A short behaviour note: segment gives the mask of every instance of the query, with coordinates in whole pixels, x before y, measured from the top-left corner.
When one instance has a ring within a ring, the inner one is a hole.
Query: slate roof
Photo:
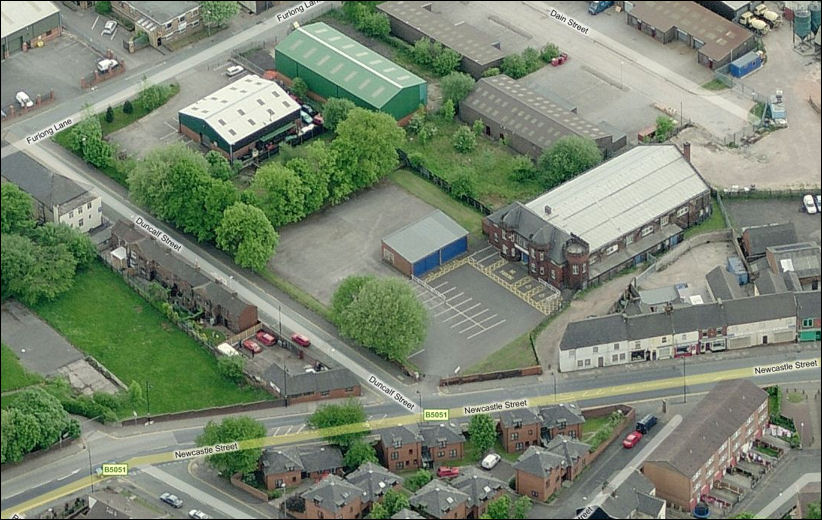
[[[314,393],[354,387],[359,384],[357,378],[347,369],[343,367],[336,367],[314,373],[289,373],[286,385],[283,368],[273,362],[264,372],[263,377],[272,382],[279,388],[290,396],[296,396],[302,394]]]
[[[563,458],[567,465],[571,466],[579,459],[583,458],[590,453],[590,445],[564,435],[557,435],[549,441],[545,448],[546,450]]]
[[[658,518],[660,512],[665,506],[665,501],[652,495],[655,490],[654,485],[643,475],[637,471],[633,471],[628,477],[611,495],[607,496],[600,506],[611,518],[638,518],[637,513],[641,513],[643,518]]]
[[[674,309],[671,314],[674,334],[678,334],[708,329],[719,329],[725,326],[726,320],[724,307],[714,303],[712,304],[695,305],[687,307]]]
[[[495,497],[499,490],[507,490],[507,484],[485,472],[473,467],[462,468],[460,476],[450,482],[451,486],[465,493],[469,496],[468,507],[477,506]]]
[[[469,499],[469,495],[459,490],[440,480],[435,478],[412,495],[409,501],[411,505],[417,508],[424,508],[425,512],[435,518],[439,518],[448,512],[458,507],[460,503],[468,503]]]
[[[528,408],[518,408],[516,409],[500,411],[497,415],[502,425],[507,428],[515,426],[516,422],[519,421],[521,425],[528,425],[540,423],[541,419],[535,412]]]
[[[312,486],[300,495],[304,499],[310,501],[318,502],[319,507],[327,511],[335,512],[354,501],[358,497],[364,500],[364,496],[365,492],[359,488],[335,475],[331,474]]]
[[[264,475],[285,473],[291,471],[303,471],[303,465],[298,451],[296,447],[284,447],[280,448],[270,448],[265,450],[262,455],[262,470]]]
[[[801,321],[805,319],[819,319],[822,315],[822,292],[818,291],[799,292],[795,293],[795,297],[797,305],[797,319]]]
[[[265,450],[262,457],[263,473],[267,475],[283,473],[297,470],[309,473],[335,470],[343,466],[343,458],[340,449],[334,446],[325,445],[317,446],[270,448]]]
[[[683,420],[679,426],[650,454],[645,463],[656,463],[668,466],[690,479],[720,447],[724,442],[728,440],[767,399],[767,393],[747,379],[720,381]]]
[[[796,316],[796,303],[792,293],[784,293],[744,298],[723,302],[727,325],[735,325]]]
[[[560,350],[570,350],[586,346],[597,345],[625,341],[628,337],[626,319],[620,314],[614,314],[605,316],[586,319],[569,323],[562,338],[560,345]]]
[[[161,1],[150,1],[132,0],[128,2],[143,14],[149,17],[158,24],[165,24],[173,19],[186,13],[199,5],[199,2],[193,1],[177,1],[173,2]]]
[[[764,255],[768,247],[799,242],[793,223],[774,223],[772,224],[742,228],[743,237],[747,235],[751,250],[746,252],[749,258]]]
[[[70,209],[99,197],[93,194],[90,187],[85,187],[70,179],[51,171],[33,159],[21,152],[17,152],[3,158],[0,168],[2,177],[15,184],[45,206],[49,212],[56,206],[69,205]]]
[[[719,300],[726,301],[746,296],[744,292],[741,288],[735,275],[734,275],[721,266],[717,266],[706,274],[706,279],[709,290],[714,300]]]
[[[116,236],[120,239],[124,240],[128,245],[144,239],[148,239],[148,235],[142,232],[138,229],[130,222],[122,220],[117,220],[111,230],[111,234]]]
[[[423,519],[425,518],[416,512],[406,508],[403,508],[394,514],[391,519]]]
[[[402,446],[414,444],[417,442],[422,442],[423,438],[416,425],[411,425],[407,426],[394,426],[377,431],[383,444],[388,447],[392,447],[395,441],[401,441]]]
[[[392,233],[383,239],[384,243],[412,264],[434,253],[448,245],[468,235],[468,231],[463,228],[456,222],[440,210],[436,210],[427,216]]]
[[[759,278],[755,281],[755,285],[760,295],[781,293],[788,292],[788,288],[782,275],[778,275],[769,270],[765,270],[760,273]]]
[[[768,247],[766,250],[768,257],[773,257],[773,262],[781,272],[794,271],[800,279],[814,277],[819,278],[821,270],[820,267],[820,258],[822,255],[819,245],[814,243],[807,242],[803,243],[799,243]]]
[[[230,310],[231,315],[236,317],[251,305],[240,299],[231,291],[223,285],[213,281],[208,282],[193,289],[198,293],[204,296],[215,304],[219,304],[222,308]]]
[[[487,216],[488,220],[509,229],[514,229],[519,234],[531,241],[536,245],[549,248],[549,258],[557,265],[565,264],[565,259],[562,253],[563,247],[571,235],[547,223],[531,209],[520,202],[516,201]]]
[[[465,442],[465,438],[460,430],[450,423],[441,423],[437,424],[424,424],[420,426],[420,433],[423,439],[423,446],[434,448],[438,446],[440,441],[445,441],[446,444],[459,443]]]
[[[550,429],[559,425],[563,419],[566,426],[571,426],[584,423],[585,419],[582,412],[576,404],[572,403],[558,403],[560,404],[544,406],[539,409],[539,414],[543,420],[543,426]]]
[[[628,319],[626,325],[629,336],[625,339],[658,337],[672,335],[673,328],[671,315],[663,312],[658,312],[633,316]]]
[[[356,470],[345,477],[346,480],[365,491],[364,501],[378,501],[384,494],[387,490],[392,488],[397,484],[402,484],[404,479],[392,473],[379,464],[368,462],[363,464]]]
[[[515,470],[519,470],[546,479],[554,468],[562,467],[566,467],[566,462],[564,457],[548,451],[546,449],[532,445],[519,457],[517,462],[513,466]]]

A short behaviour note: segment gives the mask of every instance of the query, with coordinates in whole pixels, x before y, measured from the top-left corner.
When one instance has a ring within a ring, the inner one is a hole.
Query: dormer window
[[[401,439],[397,439],[393,441],[393,447],[396,448],[401,448],[402,446],[402,441]]]
[[[517,428],[521,428],[522,426],[522,421],[521,419],[518,419],[514,420],[514,427]]]

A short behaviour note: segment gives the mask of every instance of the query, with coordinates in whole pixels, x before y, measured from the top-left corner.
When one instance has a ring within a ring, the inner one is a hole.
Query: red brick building
[[[582,425],[586,422],[582,412],[576,404],[570,403],[560,403],[556,405],[543,406],[539,410],[539,415],[542,420],[542,427],[541,436],[544,444],[546,444],[552,439],[558,435],[562,435],[567,436],[573,439],[578,439],[582,437]]]
[[[502,445],[508,453],[522,452],[532,445],[540,446],[540,435],[542,424],[541,418],[535,413],[529,409],[525,408],[508,410],[499,413],[497,428],[500,433]]]
[[[305,519],[321,519],[325,518],[346,519],[355,519],[361,517],[364,506],[363,498],[365,493],[359,488],[335,475],[329,475],[300,495],[300,498],[304,500],[305,508],[304,512],[298,512],[290,509],[287,513],[296,518]]]
[[[469,506],[469,495],[438,479],[434,479],[418,490],[409,500],[411,506],[425,515],[429,518],[442,519],[461,519],[468,518]]]
[[[304,479],[318,480],[329,474],[343,475],[343,458],[340,449],[334,446],[324,445],[326,446],[309,446],[274,448],[266,449],[263,453],[260,465],[268,490],[298,485]]]
[[[422,467],[422,444],[423,438],[413,425],[408,427],[404,426],[391,427],[378,432],[380,439],[377,444],[376,450],[383,465],[390,470],[395,471],[410,469],[417,469]]]
[[[544,448],[549,452],[562,457],[565,462],[563,479],[569,481],[573,481],[591,461],[590,445],[563,435],[556,435]]]
[[[468,518],[478,519],[485,513],[490,502],[499,498],[507,492],[508,488],[507,484],[485,472],[474,467],[466,467],[461,470],[460,476],[451,481],[450,484],[453,488],[461,491],[468,495],[469,499],[468,504]]]
[[[363,464],[356,470],[345,476],[345,480],[364,491],[363,500],[364,505],[362,514],[365,516],[369,513],[373,503],[382,501],[386,492],[391,489],[398,490],[401,488],[404,479],[394,474],[377,464],[369,462]]]
[[[526,496],[535,501],[544,501],[560,489],[566,471],[564,458],[537,446],[531,446],[518,460],[514,465],[515,472],[515,487],[518,494]]]
[[[441,465],[448,465],[452,461],[458,460],[463,458],[465,437],[454,425],[447,423],[424,424],[420,426],[420,433],[423,439],[421,449],[422,467],[433,467]]]

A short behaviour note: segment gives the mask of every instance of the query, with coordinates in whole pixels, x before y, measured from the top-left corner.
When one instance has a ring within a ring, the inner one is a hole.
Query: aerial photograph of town
[[[820,519],[822,491],[822,38],[821,1],[2,1],[0,335],[2,340],[1,519]]]

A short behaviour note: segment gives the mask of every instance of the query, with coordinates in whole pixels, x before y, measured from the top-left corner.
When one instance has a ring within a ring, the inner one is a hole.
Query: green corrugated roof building
[[[275,60],[277,71],[290,78],[301,77],[313,92],[327,99],[333,97],[349,99],[359,106],[388,113],[397,119],[401,119],[416,110],[419,105],[427,103],[427,84],[424,80],[348,37],[324,23],[314,23],[295,30],[276,47]]]

